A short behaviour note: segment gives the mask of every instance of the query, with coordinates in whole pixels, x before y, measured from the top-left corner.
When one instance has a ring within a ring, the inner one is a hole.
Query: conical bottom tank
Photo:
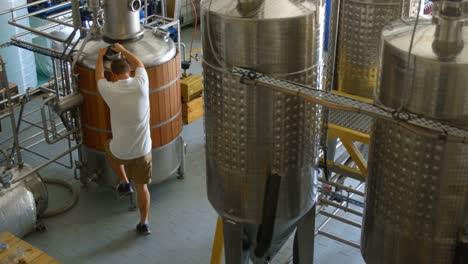
[[[266,201],[279,201],[274,204],[276,214],[269,216],[275,219],[273,236],[268,256],[273,256],[294,230],[299,220],[310,211],[316,200],[316,172],[314,167],[317,162],[321,130],[322,108],[294,97],[271,91],[266,88],[243,85],[229,73],[233,66],[248,68],[273,76],[321,88],[324,6],[322,1],[309,0],[300,2],[265,0],[261,1],[247,1],[245,5],[236,1],[220,0],[202,1],[203,47],[204,51],[205,119],[208,199],[221,217],[244,226],[245,243],[253,249],[257,244],[258,230],[271,213],[266,207]]]

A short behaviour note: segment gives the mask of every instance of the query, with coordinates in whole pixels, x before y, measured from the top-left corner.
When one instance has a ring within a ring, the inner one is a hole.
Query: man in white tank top
[[[144,235],[151,234],[148,222],[148,214],[150,203],[150,196],[147,185],[151,182],[152,170],[152,159],[151,155],[152,143],[150,135],[150,123],[149,80],[143,63],[133,54],[119,44],[115,44],[112,49],[116,52],[121,53],[122,57],[113,60],[111,64],[111,75],[113,82],[108,81],[104,74],[103,59],[108,49],[101,49],[96,66],[96,77],[99,91],[110,110],[112,131],[113,138],[107,144],[107,155],[109,163],[120,179],[120,183],[116,188],[121,197],[129,195],[133,192],[132,183],[136,188],[140,213],[140,222],[137,226],[137,232]],[[131,66],[135,71],[135,75],[131,78]]]

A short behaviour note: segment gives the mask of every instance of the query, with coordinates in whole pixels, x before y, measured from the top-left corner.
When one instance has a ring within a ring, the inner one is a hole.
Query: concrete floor
[[[203,121],[199,120],[184,127],[183,136],[188,145],[186,179],[178,180],[174,177],[159,185],[151,186],[151,205],[150,222],[153,234],[146,237],[136,236],[134,229],[138,219],[137,213],[128,211],[128,200],[117,200],[114,190],[94,184],[85,189],[81,189],[80,197],[76,206],[69,212],[57,217],[44,220],[48,230],[43,233],[32,233],[24,239],[64,263],[174,263],[209,263],[217,215],[207,200],[205,178],[205,159]],[[323,264],[330,263],[343,263],[350,264],[364,263],[359,250],[321,236],[317,236],[315,246],[315,263]],[[360,229],[332,220],[324,230],[359,243]],[[67,180],[79,188],[79,183],[74,180],[72,170],[53,164],[39,171],[42,176]],[[51,207],[63,205],[69,197],[68,192],[53,186],[49,186]],[[65,149],[65,143],[50,146],[43,143],[31,149],[51,157]],[[285,264],[292,254],[292,241],[289,240],[272,263]],[[27,164],[38,165],[45,160],[23,151]],[[9,127],[8,120],[2,120],[3,130],[0,134],[0,143],[9,136]],[[40,131],[25,125],[21,139]],[[182,39],[188,44],[192,29],[183,31]],[[196,62],[190,72],[200,73],[202,68]],[[28,118],[33,121],[39,121],[37,113]],[[324,217],[320,216],[317,219],[317,227],[324,221]],[[10,141],[6,140],[0,147],[10,147]],[[199,37],[193,47],[200,47]],[[67,163],[66,157],[60,160]],[[361,221],[358,217],[355,221]]]

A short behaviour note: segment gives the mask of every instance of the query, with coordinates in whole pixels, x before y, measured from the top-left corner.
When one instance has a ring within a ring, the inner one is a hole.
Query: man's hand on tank
[[[113,50],[117,52],[121,52],[126,51],[126,50],[121,44],[117,43],[116,42],[112,48]]]

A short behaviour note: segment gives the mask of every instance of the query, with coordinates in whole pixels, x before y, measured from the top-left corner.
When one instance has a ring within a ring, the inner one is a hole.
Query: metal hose
[[[72,209],[77,202],[79,198],[79,190],[67,182],[59,179],[44,178],[43,181],[47,184],[51,184],[61,186],[69,190],[72,195],[72,198],[70,202],[64,206],[56,209],[51,210],[47,210],[44,214],[40,215],[41,218],[48,218],[56,216],[64,213]]]

